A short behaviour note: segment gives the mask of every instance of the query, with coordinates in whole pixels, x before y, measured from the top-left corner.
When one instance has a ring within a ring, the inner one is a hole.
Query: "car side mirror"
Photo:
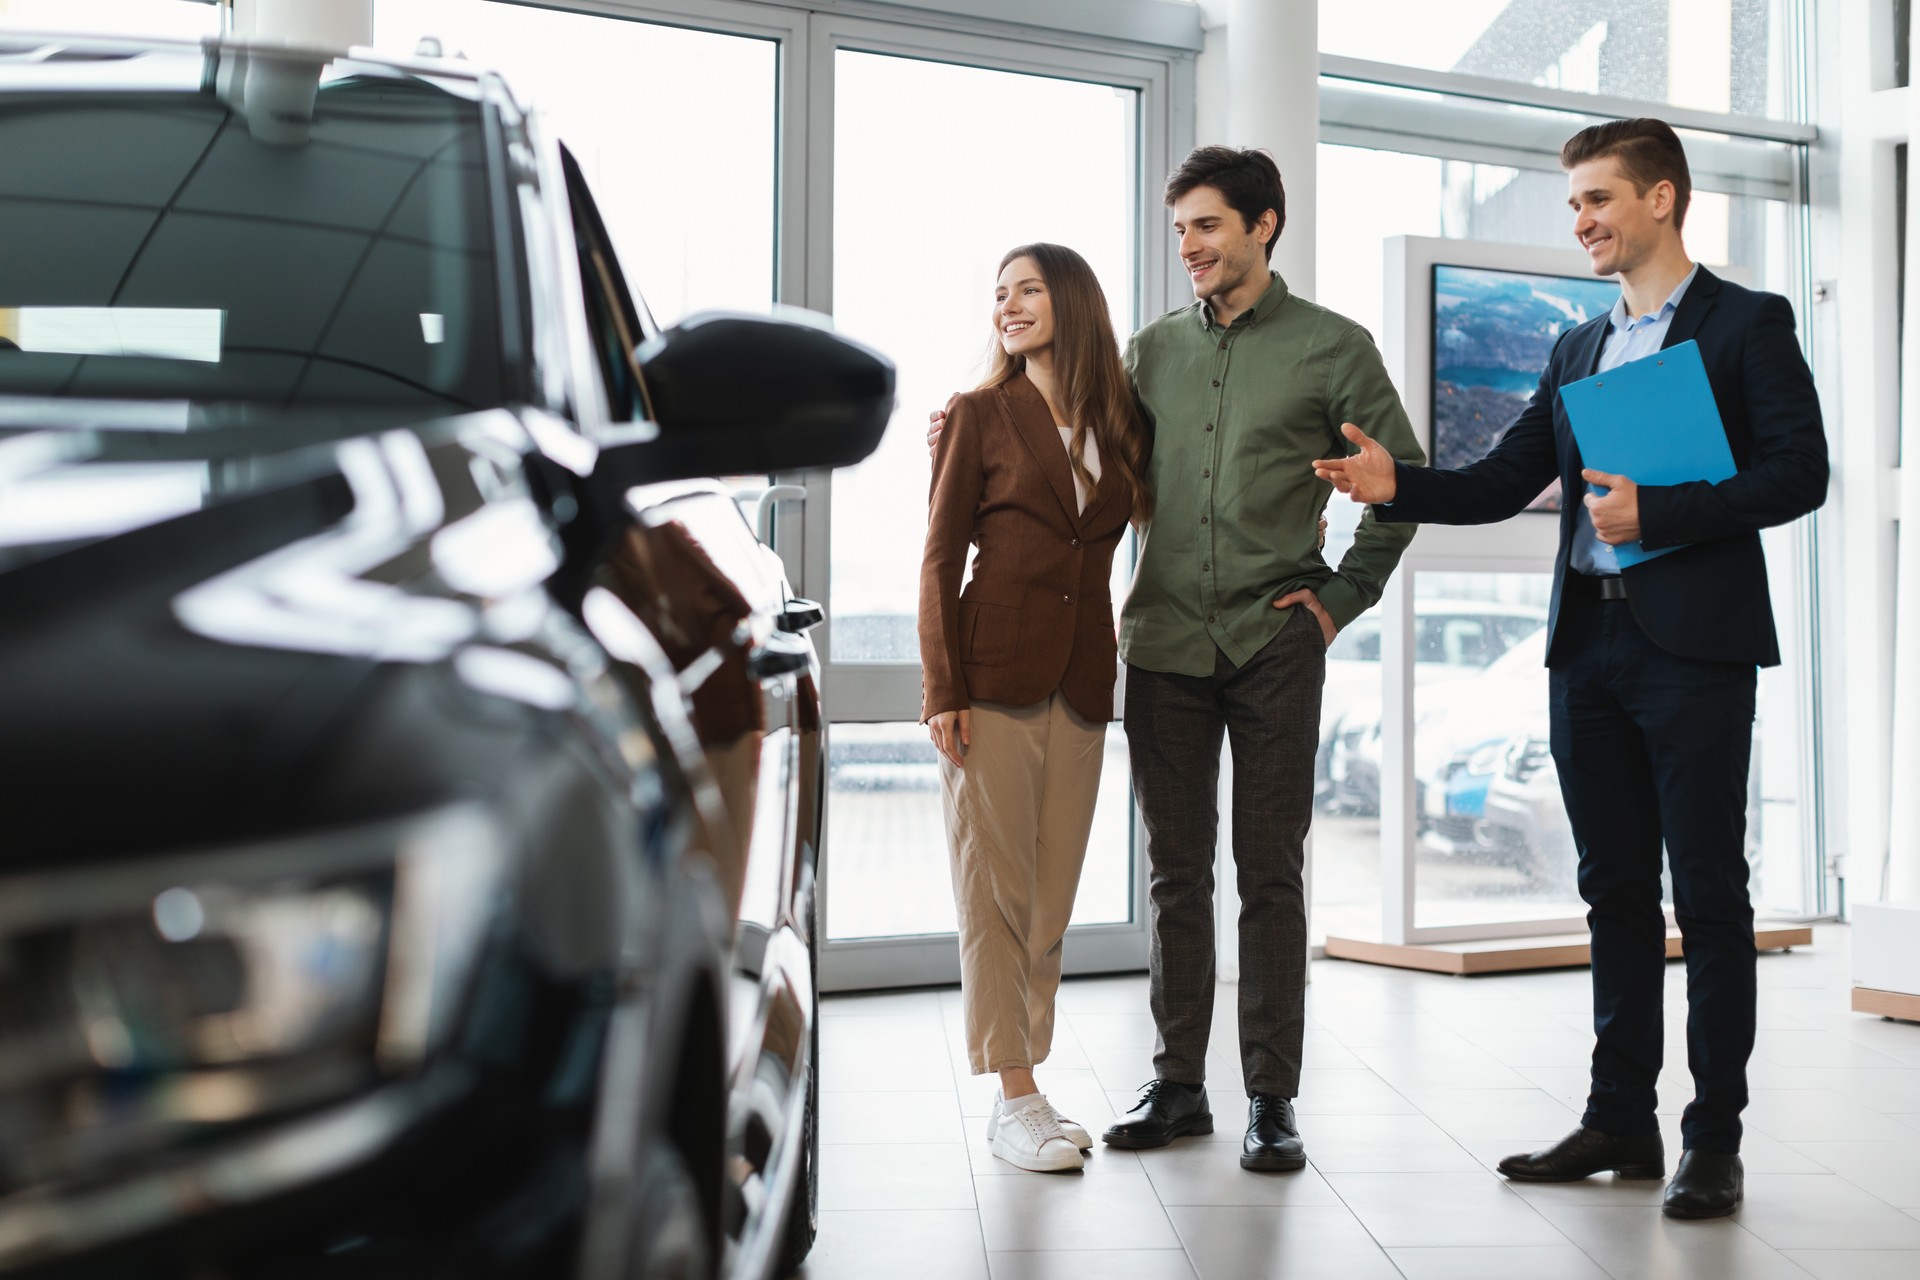
[[[866,458],[877,446],[894,409],[895,367],[885,356],[832,332],[823,321],[798,312],[779,318],[704,312],[649,340],[635,352],[659,435],[650,442],[622,447],[621,478],[627,484],[725,474],[763,474],[850,465]]]

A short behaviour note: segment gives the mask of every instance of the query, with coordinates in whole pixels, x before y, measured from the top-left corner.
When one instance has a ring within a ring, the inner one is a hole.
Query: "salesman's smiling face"
[[[1183,266],[1187,269],[1196,298],[1205,299],[1227,294],[1255,277],[1265,285],[1267,268],[1262,239],[1272,235],[1278,217],[1269,209],[1249,227],[1242,215],[1232,207],[1215,187],[1202,185],[1177,198],[1172,208],[1173,225]]]
[[[1672,183],[1663,181],[1650,185],[1643,194],[1622,171],[1616,157],[1608,156],[1586,161],[1569,170],[1569,205],[1574,214],[1574,235],[1588,254],[1593,272],[1602,276],[1631,271],[1652,257],[1672,225],[1674,207]]]

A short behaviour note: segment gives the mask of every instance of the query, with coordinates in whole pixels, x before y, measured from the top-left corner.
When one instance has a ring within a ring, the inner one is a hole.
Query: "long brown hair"
[[[1084,460],[1087,434],[1093,434],[1104,475],[1125,485],[1134,524],[1144,528],[1152,516],[1152,495],[1145,479],[1151,440],[1123,366],[1104,294],[1090,265],[1074,250],[1048,242],[1017,246],[1003,257],[995,275],[1023,256],[1036,262],[1051,299],[1054,324],[1052,351],[1062,411],[1071,427],[1068,449],[1071,467],[1091,492],[1096,484]],[[1025,370],[1026,358],[1007,354],[996,333],[990,350],[989,371],[982,388],[1000,387]]]

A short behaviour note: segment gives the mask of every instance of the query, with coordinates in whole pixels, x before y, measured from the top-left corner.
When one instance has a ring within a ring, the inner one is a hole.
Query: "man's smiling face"
[[[1574,235],[1588,255],[1594,274],[1603,276],[1632,271],[1651,258],[1674,214],[1673,184],[1666,182],[1652,183],[1643,194],[1622,171],[1617,157],[1607,156],[1583,162],[1569,171],[1569,205],[1575,214]]]
[[[1196,296],[1202,300],[1228,294],[1254,277],[1265,283],[1267,267],[1263,241],[1274,233],[1278,215],[1269,209],[1250,226],[1215,187],[1202,185],[1179,197],[1172,206],[1173,226],[1182,262],[1187,270]]]

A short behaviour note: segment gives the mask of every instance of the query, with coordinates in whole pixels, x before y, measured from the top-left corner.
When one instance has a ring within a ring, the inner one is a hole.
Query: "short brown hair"
[[[1269,208],[1276,213],[1277,223],[1273,236],[1262,245],[1268,261],[1286,221],[1285,194],[1280,172],[1272,156],[1263,149],[1244,149],[1212,144],[1194,149],[1167,178],[1163,203],[1170,209],[1176,201],[1201,185],[1216,189],[1230,207],[1240,214],[1249,231]]]
[[[1674,224],[1676,231],[1682,228],[1692,192],[1689,167],[1680,139],[1666,122],[1652,118],[1633,118],[1595,125],[1578,132],[1564,144],[1559,161],[1565,171],[1588,161],[1609,157],[1617,159],[1621,173],[1634,184],[1637,194],[1644,196],[1649,188],[1661,181],[1671,182],[1675,191]]]

